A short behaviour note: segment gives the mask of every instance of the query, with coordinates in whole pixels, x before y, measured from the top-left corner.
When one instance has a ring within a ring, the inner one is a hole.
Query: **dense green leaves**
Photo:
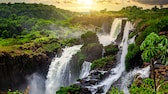
[[[63,87],[59,88],[61,89],[57,91],[56,94],[79,94],[80,91],[80,87],[79,87],[75,85],[70,85],[72,86]]]
[[[141,84],[139,85],[141,86],[137,86],[137,84],[135,80],[134,82],[131,86],[130,90],[130,94],[137,94],[138,91],[138,94],[156,94],[153,88],[154,86],[154,81],[152,79],[148,78],[144,79],[143,79]],[[158,81],[157,82],[158,85],[157,90],[157,94],[167,94],[168,92],[168,88],[167,90],[168,86],[167,82],[165,82],[161,80],[160,80]]]
[[[159,59],[161,60],[163,64],[168,64],[167,61],[168,63],[167,59],[168,53],[168,49],[167,51],[168,47],[168,39],[164,36],[158,36],[157,34],[153,33],[151,33],[151,34],[146,37],[146,38],[142,43],[140,47],[141,50],[143,51],[142,56],[143,60],[149,62],[152,58],[156,60]]]
[[[117,88],[113,87],[112,86],[111,92],[110,90],[109,94],[125,94]]]

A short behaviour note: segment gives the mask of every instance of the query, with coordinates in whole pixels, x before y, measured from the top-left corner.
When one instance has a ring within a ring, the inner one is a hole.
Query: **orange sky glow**
[[[73,11],[78,12],[82,12],[97,11],[105,9],[115,11],[117,11],[123,8],[123,7],[136,5],[137,6],[142,7],[146,9],[147,8],[151,8],[155,6],[156,5],[149,5],[136,2],[132,0],[0,0],[0,2],[9,2],[13,3],[18,2],[35,3],[41,3],[50,5],[54,5],[58,8],[60,8]],[[164,6],[167,7],[167,5]]]

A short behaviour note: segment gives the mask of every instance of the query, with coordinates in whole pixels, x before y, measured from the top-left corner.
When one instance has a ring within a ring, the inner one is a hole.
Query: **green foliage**
[[[167,57],[168,53],[167,48],[168,50],[168,39],[164,36],[158,36],[158,35],[154,33],[150,33],[152,34],[148,35],[141,45],[140,48],[143,52],[142,55],[142,59],[145,61],[149,62],[152,58],[156,60],[159,59],[161,60],[163,64],[168,64],[168,59]]]
[[[109,56],[108,57],[104,57],[100,59],[96,60],[94,60],[91,66],[91,69],[102,68],[104,68],[107,63],[111,62],[114,58],[115,57]]]
[[[117,45],[116,45],[109,45],[104,47],[105,53],[106,54],[111,55],[109,54],[114,55],[119,51],[119,49]]]
[[[79,94],[80,90],[80,87],[79,87],[75,85],[70,85],[72,86],[63,87],[59,88],[61,89],[57,91],[56,94],[70,94],[68,93],[73,94]]]
[[[139,61],[141,58],[139,54],[140,52],[139,46],[137,46],[133,43],[134,44],[130,44],[128,47],[128,54],[127,52],[125,63],[126,67],[126,71],[128,71],[135,66],[138,65],[137,63],[141,62]],[[138,58],[140,59],[137,59]]]
[[[111,92],[110,90],[109,94],[124,94],[124,92],[123,92],[118,89],[114,87],[112,87]]]
[[[143,83],[139,86],[138,87],[136,82],[135,82],[131,85],[130,92],[130,94],[137,94],[138,91],[138,94],[156,94],[153,88],[154,87],[154,83],[153,79],[147,78],[145,79],[143,79]],[[164,81],[160,80],[159,82],[158,80],[158,86],[159,86],[161,87],[158,87],[157,92],[157,94],[164,94],[168,93],[167,87],[168,89],[168,83],[167,85]]]
[[[24,94],[22,93],[17,90],[12,92],[10,89],[7,93],[8,94]]]
[[[84,61],[86,57],[80,50],[79,53],[78,51],[76,55],[78,56],[78,62],[77,60],[78,64],[82,64]]]
[[[89,31],[87,32],[81,36],[82,39],[89,38],[87,37],[92,37],[96,35],[96,33],[91,31]]]

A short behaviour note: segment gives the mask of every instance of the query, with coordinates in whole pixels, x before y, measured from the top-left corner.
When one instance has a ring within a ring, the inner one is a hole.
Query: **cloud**
[[[168,0],[134,0],[134,1],[146,4],[150,4],[155,5],[155,4],[160,5],[160,4],[167,5],[168,4]]]

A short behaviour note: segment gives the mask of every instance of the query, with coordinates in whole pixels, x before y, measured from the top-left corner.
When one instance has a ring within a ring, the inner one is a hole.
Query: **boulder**
[[[97,36],[95,32],[89,31],[88,32],[82,35],[81,38],[82,39],[84,44],[95,43],[99,43],[98,37]]]
[[[98,43],[88,43],[90,44],[85,44],[82,48],[81,46],[81,50],[82,54],[85,56],[85,61],[92,62],[94,60],[98,59],[102,57],[103,49],[103,45]]]
[[[111,44],[104,47],[104,49],[105,51],[104,56],[115,55],[116,55],[119,50],[118,45],[115,45]]]

